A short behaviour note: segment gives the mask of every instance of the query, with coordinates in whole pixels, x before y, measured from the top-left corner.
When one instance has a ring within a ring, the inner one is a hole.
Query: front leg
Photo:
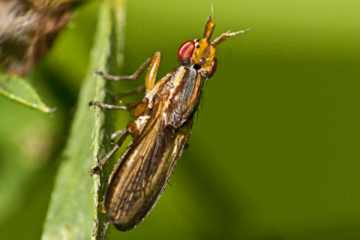
[[[112,81],[129,80],[137,80],[144,71],[149,64],[151,60],[151,58],[148,58],[143,64],[139,66],[139,67],[134,73],[130,75],[126,75],[120,76],[112,75],[103,71],[96,71],[95,73],[99,75],[105,79],[106,80]]]
[[[94,106],[98,107],[103,110],[123,110],[127,111],[128,109],[129,108],[125,105],[118,105],[110,104],[102,102],[96,101],[90,101],[89,104],[89,106]]]
[[[151,90],[154,87],[160,62],[161,55],[160,52],[155,52],[153,56],[145,61],[133,74],[129,75],[121,76],[117,76],[106,73],[102,71],[98,71],[95,73],[101,76],[106,80],[114,81],[127,80],[134,80],[138,79],[145,70],[147,71],[145,78],[145,88],[147,92]],[[135,91],[136,94],[139,91]]]
[[[147,71],[145,78],[145,87],[141,86],[134,90],[126,93],[122,96],[128,96],[139,93],[141,91],[145,88],[146,92],[151,91],[155,85],[158,69],[159,68],[161,55],[160,52],[155,52],[153,56],[145,61],[133,74],[126,76],[116,76],[105,73],[101,71],[97,71],[96,73],[102,76],[106,80],[116,81],[121,80],[135,80],[144,72],[146,67],[148,66]],[[123,105],[118,105],[110,104],[102,102],[94,101],[90,101],[88,105],[98,107],[103,110],[128,110],[132,108],[137,105],[133,104],[129,106]]]
[[[161,57],[161,53],[159,52],[155,52],[152,58],[148,68],[147,71],[145,78],[145,86],[146,92],[148,92],[152,90],[155,85],[156,80],[159,66],[160,65]]]

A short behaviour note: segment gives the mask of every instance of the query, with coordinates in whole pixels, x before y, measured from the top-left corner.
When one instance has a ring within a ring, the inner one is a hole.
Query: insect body
[[[108,159],[117,150],[128,135],[132,136],[133,140],[121,158],[121,162],[113,172],[109,182],[104,202],[105,209],[110,223],[114,224],[119,230],[128,230],[132,228],[142,220],[153,206],[164,189],[178,159],[181,155],[189,138],[194,114],[199,103],[202,89],[205,81],[213,75],[216,69],[216,49],[217,45],[229,38],[245,32],[246,31],[232,32],[225,32],[212,41],[210,39],[215,25],[210,17],[206,24],[203,38],[189,41],[182,44],[178,52],[178,57],[181,64],[172,72],[166,75],[155,83],[156,76],[160,61],[160,53],[157,52],[141,66],[133,75],[125,76],[115,76],[99,72],[105,79],[116,81],[124,79],[137,79],[142,72],[148,67],[145,79],[145,96],[141,102],[132,107],[132,113],[135,120],[129,123],[126,129],[113,134],[112,138],[116,140],[116,144],[104,160]],[[104,109],[126,109],[125,106],[107,104],[99,102],[90,103]]]

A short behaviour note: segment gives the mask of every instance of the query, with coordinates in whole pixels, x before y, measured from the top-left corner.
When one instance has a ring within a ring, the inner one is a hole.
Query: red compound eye
[[[180,47],[178,51],[178,57],[179,61],[183,64],[187,64],[189,63],[195,47],[195,45],[193,41],[185,41]]]

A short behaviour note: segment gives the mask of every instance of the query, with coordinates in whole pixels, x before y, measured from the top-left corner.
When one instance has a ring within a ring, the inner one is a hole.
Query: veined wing
[[[176,161],[181,155],[190,133],[189,128],[191,124],[191,120],[182,128],[176,131],[172,128],[165,128],[161,117],[157,119],[148,130],[145,135],[133,143],[122,158],[120,165],[112,176],[105,199],[105,206],[111,223],[115,224],[118,229],[123,230],[129,230],[142,220],[153,206],[161,193],[164,189],[175,165]]]

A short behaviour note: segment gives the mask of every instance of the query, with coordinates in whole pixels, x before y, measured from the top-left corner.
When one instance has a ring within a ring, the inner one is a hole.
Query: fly
[[[125,129],[115,132],[111,137],[115,143],[113,149],[98,164],[103,164],[117,151],[128,136],[132,136],[132,142],[121,156],[120,163],[114,170],[109,181],[104,200],[104,206],[109,222],[115,225],[120,230],[124,231],[132,229],[145,217],[154,205],[165,187],[177,161],[181,156],[185,146],[189,139],[194,115],[198,107],[203,86],[205,81],[213,76],[216,70],[216,46],[228,39],[246,32],[246,30],[235,32],[226,31],[215,39],[211,40],[215,24],[210,16],[205,26],[203,38],[186,41],[180,47],[177,53],[180,65],[173,71],[156,81],[156,77],[160,62],[160,52],[156,52],[153,56],[145,61],[132,75],[124,76],[115,76],[102,72],[98,72],[104,79],[112,81],[126,80],[136,80],[146,69],[145,82],[145,95],[141,102],[132,106],[116,105],[99,102],[93,102],[89,104],[105,109],[130,110],[134,118]]]

